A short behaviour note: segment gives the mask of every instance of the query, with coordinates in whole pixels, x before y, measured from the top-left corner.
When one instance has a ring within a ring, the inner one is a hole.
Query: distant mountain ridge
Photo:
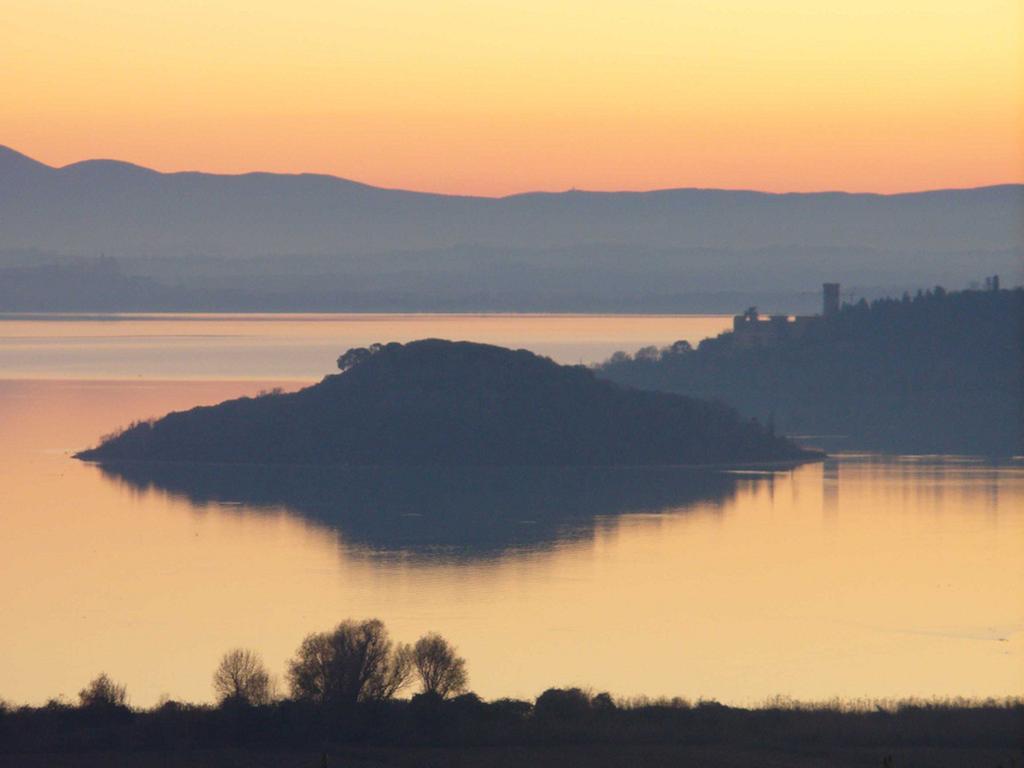
[[[0,148],[0,249],[36,248],[69,254],[134,256],[324,254],[448,248],[463,245],[538,248],[577,246],[583,243],[635,243],[655,247],[749,248],[770,245],[818,245],[899,248],[1008,248],[1024,240],[1024,184],[888,195],[829,192],[777,194],[748,191],[673,189],[644,192],[595,192],[529,193],[500,198],[455,196],[379,188],[332,176],[257,173],[222,175],[193,172],[162,173],[115,160],[89,160],[54,169],[7,148]]]

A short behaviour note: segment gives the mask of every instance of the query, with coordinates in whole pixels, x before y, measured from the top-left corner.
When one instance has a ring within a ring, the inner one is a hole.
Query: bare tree
[[[79,692],[80,706],[87,708],[103,708],[126,707],[127,698],[125,686],[117,684],[105,673],[101,673]]]
[[[252,705],[262,705],[270,703],[272,696],[271,678],[260,656],[253,651],[239,648],[226,652],[213,676],[213,686],[221,704],[228,701]]]
[[[398,692],[408,684],[413,674],[413,651],[411,645],[398,643],[395,647],[385,668],[381,672],[370,679],[365,690],[365,698],[372,700],[386,700],[394,697]]]
[[[325,632],[308,634],[302,642],[295,656],[289,663],[287,675],[293,698],[322,702],[326,701],[336,686],[334,678],[335,671],[333,662],[334,654],[331,641],[331,633]]]
[[[361,622],[347,621],[340,624],[333,632],[311,634],[304,639],[295,657],[289,664],[288,678],[294,698],[325,702],[349,703],[390,698],[408,683],[412,671],[411,653],[406,646],[394,646],[383,623],[376,619]]]
[[[437,633],[430,633],[420,638],[416,643],[413,650],[413,661],[424,692],[438,695],[444,698],[451,694],[456,694],[464,691],[467,683],[467,676],[464,659],[458,656],[455,648]]]

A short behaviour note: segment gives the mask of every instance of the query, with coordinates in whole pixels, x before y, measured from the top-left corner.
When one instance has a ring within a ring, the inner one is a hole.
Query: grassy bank
[[[1024,703],[1020,700],[986,701],[946,701],[802,705],[779,701],[750,709],[723,706],[712,702],[621,702],[575,690],[550,689],[534,701],[500,700],[485,703],[471,693],[448,700],[426,696],[341,707],[286,701],[260,706],[233,704],[216,707],[169,702],[150,710],[74,707],[56,702],[37,708],[6,708],[0,718],[0,765],[7,766],[378,766],[630,765],[769,766],[991,766],[1024,766]]]

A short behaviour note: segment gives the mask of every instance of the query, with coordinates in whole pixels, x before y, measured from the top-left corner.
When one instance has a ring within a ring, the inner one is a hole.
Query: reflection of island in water
[[[378,551],[464,558],[495,556],[506,550],[550,546],[558,540],[591,535],[599,518],[618,514],[675,510],[706,504],[717,506],[735,497],[739,485],[758,481],[754,477],[687,468],[345,468],[322,466],[289,466],[116,462],[102,465],[103,475],[139,491],[157,490],[185,498],[194,505],[236,503],[252,508],[284,508],[307,519],[339,531],[351,545]]]

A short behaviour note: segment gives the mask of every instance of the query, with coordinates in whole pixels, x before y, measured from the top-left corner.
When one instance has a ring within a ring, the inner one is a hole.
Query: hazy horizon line
[[[879,197],[888,198],[946,192],[962,192],[1011,187],[1024,187],[1024,179],[987,184],[916,189],[898,192],[883,192],[864,190],[824,189],[809,191],[773,191],[748,187],[673,186],[649,188],[615,188],[601,189],[574,187],[563,189],[532,189],[506,194],[494,195],[459,193],[380,185],[337,174],[318,171],[268,171],[259,169],[237,172],[221,172],[195,169],[163,170],[127,160],[110,157],[91,157],[60,165],[53,165],[5,144],[0,144],[0,153],[5,151],[50,170],[61,171],[90,164],[107,164],[127,167],[163,176],[196,175],[226,178],[240,178],[248,176],[308,177],[326,178],[371,189],[453,198],[499,200],[548,195],[554,196],[574,193],[591,195],[650,194],[685,191],[751,194],[770,196],[808,196],[833,195]]]

